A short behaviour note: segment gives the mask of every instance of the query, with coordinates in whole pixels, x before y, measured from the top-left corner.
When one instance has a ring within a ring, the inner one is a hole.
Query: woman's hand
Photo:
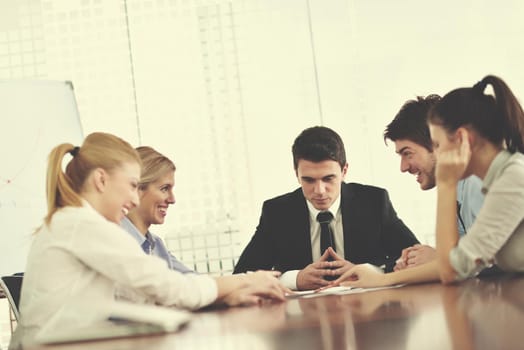
[[[346,272],[336,280],[332,284],[337,285],[356,287],[361,287],[365,288],[370,287],[377,287],[386,286],[387,282],[384,274],[381,269],[373,265],[369,264],[360,264],[355,266]]]
[[[437,185],[447,185],[455,186],[462,177],[469,163],[471,156],[471,149],[469,141],[469,133],[467,129],[463,128],[459,128],[456,135],[457,141],[453,142],[455,143],[454,147],[441,150],[437,149],[435,152],[436,158],[436,179]]]
[[[242,285],[223,297],[221,301],[230,306],[249,305],[258,304],[265,300],[271,300],[284,301],[286,293],[292,293],[290,290],[281,285],[277,277],[280,275],[280,272],[274,271],[258,271],[241,275],[235,275],[231,277],[242,278]]]

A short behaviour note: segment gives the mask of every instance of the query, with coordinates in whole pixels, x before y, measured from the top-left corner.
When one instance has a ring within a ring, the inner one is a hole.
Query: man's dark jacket
[[[343,227],[345,259],[355,264],[368,263],[378,266],[386,265],[386,271],[391,271],[403,249],[419,242],[410,230],[396,215],[386,190],[380,188],[354,183],[342,183],[341,188],[341,208]],[[293,192],[279,196],[264,202],[259,224],[254,235],[237,262],[233,273],[239,273],[261,269],[268,270],[273,269],[283,272],[302,269],[312,262],[309,213],[305,198],[300,187]]]

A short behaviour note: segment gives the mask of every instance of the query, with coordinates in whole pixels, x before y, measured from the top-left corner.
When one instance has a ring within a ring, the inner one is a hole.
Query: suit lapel
[[[360,220],[358,214],[358,207],[356,199],[356,194],[353,187],[349,184],[343,183],[341,187],[341,207],[344,241],[344,252],[346,260],[351,261],[352,251],[357,250],[359,245],[358,239],[359,235],[355,233],[360,229]]]
[[[310,230],[310,225],[309,212],[307,206],[305,197],[304,197],[301,189],[300,188],[296,191],[295,202],[296,204],[291,207],[294,208],[292,216],[288,219],[294,224],[290,228],[290,232],[293,235],[292,240],[296,255],[294,253],[295,258],[300,261],[300,265],[306,266],[312,262],[312,252]]]

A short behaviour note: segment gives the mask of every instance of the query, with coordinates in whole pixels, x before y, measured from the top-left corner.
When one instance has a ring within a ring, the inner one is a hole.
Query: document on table
[[[383,287],[365,288],[360,288],[345,286],[336,286],[323,289],[316,290],[300,291],[296,291],[287,295],[286,294],[287,298],[310,298],[328,295],[337,295],[354,294],[385,289],[389,289],[401,287],[406,284],[400,284],[396,285]]]

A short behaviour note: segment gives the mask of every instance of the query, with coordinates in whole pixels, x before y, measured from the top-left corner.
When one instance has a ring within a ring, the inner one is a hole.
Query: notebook
[[[108,320],[83,327],[76,327],[47,330],[37,335],[35,339],[38,343],[49,344],[76,342],[126,337],[174,332],[190,321],[191,313],[186,311],[170,308],[152,305],[137,304],[119,301],[111,304],[109,312],[110,316]]]

